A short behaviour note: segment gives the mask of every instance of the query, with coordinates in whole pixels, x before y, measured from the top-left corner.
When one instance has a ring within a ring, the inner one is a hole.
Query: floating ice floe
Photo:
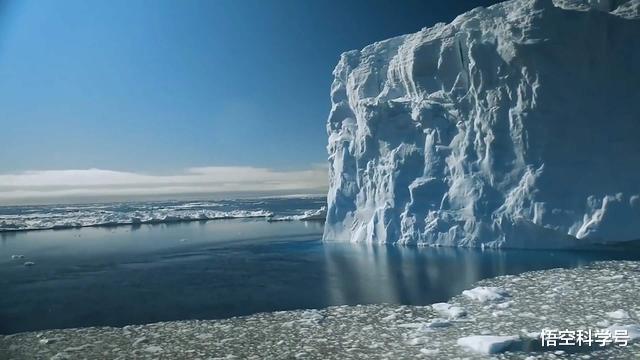
[[[27,267],[30,267],[35,265],[35,262],[29,261],[26,262],[25,261],[23,265]]]
[[[501,301],[510,296],[505,290],[495,287],[477,287],[469,290],[464,290],[462,294],[467,297],[474,300],[481,302],[496,302]]]
[[[162,347],[155,345],[150,345],[152,346],[148,346],[143,349],[146,352],[156,354],[154,353],[159,353],[163,352],[163,351]]]
[[[625,319],[629,319],[629,314],[627,311],[620,309],[615,311],[606,313],[606,315],[610,318],[620,320]]]
[[[41,344],[47,345],[55,343],[61,340],[62,338],[58,336],[54,336],[52,337],[38,337],[38,343]]]
[[[452,323],[450,320],[438,318],[435,318],[422,326],[420,329],[422,330],[431,329],[436,329],[441,328],[448,327],[452,325]]]
[[[636,324],[633,324],[629,325],[613,325],[607,328],[611,333],[615,333],[617,331],[621,331],[627,335],[629,339],[629,341],[633,342],[640,339],[640,325]]]
[[[474,336],[469,336],[460,338],[457,340],[457,344],[462,347],[471,351],[486,355],[499,353],[502,352],[512,344],[519,340],[519,336],[504,336],[482,335],[476,335]]]
[[[462,308],[458,306],[454,306],[448,303],[438,303],[430,305],[437,313],[450,319],[457,319],[466,316],[467,312]]]
[[[424,349],[420,349],[420,353],[424,355],[430,356],[437,355],[439,352],[440,351],[436,349],[432,349],[422,348]]]

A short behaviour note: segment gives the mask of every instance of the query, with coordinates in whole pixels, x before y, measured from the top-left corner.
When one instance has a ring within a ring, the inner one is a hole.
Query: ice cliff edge
[[[589,242],[640,240],[640,0],[621,1],[555,0],[512,0],[486,8],[477,8],[457,17],[454,21],[370,45],[361,50],[344,53],[334,71],[335,78],[331,91],[332,107],[327,126],[329,137],[330,185],[324,239],[356,242],[532,248],[574,247]]]

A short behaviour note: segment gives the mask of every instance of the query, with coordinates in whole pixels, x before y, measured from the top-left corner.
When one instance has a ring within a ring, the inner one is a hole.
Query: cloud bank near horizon
[[[38,201],[47,202],[68,198],[78,199],[87,198],[132,197],[165,197],[198,194],[216,194],[249,192],[258,193],[279,193],[310,192],[319,193],[327,190],[327,166],[317,165],[305,170],[284,171],[267,168],[244,166],[218,166],[190,168],[174,174],[159,175],[98,169],[72,170],[51,170],[31,171],[9,174],[0,174],[0,203],[21,203]]]

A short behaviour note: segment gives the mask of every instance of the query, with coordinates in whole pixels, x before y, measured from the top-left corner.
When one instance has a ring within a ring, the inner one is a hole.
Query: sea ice
[[[439,350],[435,349],[430,349],[422,348],[424,349],[420,349],[420,353],[424,354],[425,355],[435,355],[439,353]]]
[[[519,340],[519,336],[503,336],[481,335],[477,335],[475,336],[469,336],[461,338],[456,341],[458,345],[474,352],[482,354],[495,354],[503,351],[508,348],[512,344]]]
[[[463,308],[446,303],[436,303],[431,305],[431,306],[437,313],[450,319],[457,319],[466,316],[467,312]]]
[[[477,287],[469,290],[464,290],[462,294],[466,296],[471,299],[481,302],[496,302],[501,301],[510,296],[505,290],[494,287]]]
[[[630,317],[628,312],[624,310],[620,309],[612,312],[608,312],[606,315],[611,318],[614,319],[620,320],[624,319],[628,319]]]
[[[572,360],[597,359],[640,359],[640,325],[631,310],[640,308],[637,290],[640,286],[640,262],[600,262],[574,269],[556,269],[523,273],[519,275],[482,280],[474,287],[493,287],[506,290],[510,295],[510,312],[497,318],[492,316],[495,307],[460,294],[443,303],[432,306],[376,305],[336,306],[315,310],[281,311],[220,320],[167,322],[123,327],[95,327],[75,329],[61,329],[21,333],[0,337],[0,358],[21,359],[47,359],[60,353],[71,359],[93,358],[108,359],[134,358],[138,359],[175,358],[185,359],[230,358],[252,359],[293,358],[297,355],[305,359],[399,359],[420,358],[453,359],[457,358],[511,360],[534,359]],[[526,347],[532,342],[538,344],[541,329],[598,330],[626,330],[630,338],[629,346],[612,345],[602,348],[598,347],[576,349],[559,346],[543,349]],[[602,305],[608,303],[613,292],[623,296],[616,301],[616,307],[629,310],[630,319],[616,320],[619,324],[602,326],[595,323],[608,312]],[[455,307],[466,310],[467,316],[452,320],[444,320],[440,311],[449,311]],[[626,275],[600,284],[585,280],[616,273]],[[440,324],[449,321],[450,325],[426,330],[427,324]],[[47,344],[40,343],[39,339],[59,339]],[[521,317],[522,313],[534,314],[534,317]],[[82,351],[67,351],[82,347]]]
[[[153,353],[158,353],[163,352],[163,351],[162,347],[156,345],[152,345],[144,348],[145,353],[146,352]]]
[[[151,202],[129,203],[91,204],[69,206],[37,205],[6,209],[0,216],[0,232],[91,227],[110,227],[122,225],[134,225],[216,220],[246,218],[277,220],[323,221],[326,216],[325,200],[321,197],[307,196],[302,200],[291,200],[287,198],[222,200],[218,202]],[[79,233],[74,237],[81,237]]]
[[[305,210],[302,214],[298,215],[286,216],[273,216],[268,218],[269,221],[311,221],[315,220],[324,221],[326,217],[326,207],[322,206],[320,209],[314,210]]]
[[[628,325],[613,325],[607,328],[612,334],[616,332],[617,331],[622,331],[627,333],[625,334],[629,337],[629,341],[633,342],[639,339],[640,339],[640,325],[638,324],[632,324]]]
[[[452,325],[451,321],[450,321],[446,319],[436,318],[425,324],[426,325],[420,329],[424,329],[426,328],[430,329],[434,329],[448,327]]]

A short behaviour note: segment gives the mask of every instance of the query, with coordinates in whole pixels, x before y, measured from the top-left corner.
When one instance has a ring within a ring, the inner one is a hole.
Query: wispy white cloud
[[[53,198],[110,197],[166,196],[186,194],[194,194],[256,192],[297,192],[301,191],[316,192],[321,191],[327,187],[327,166],[317,165],[304,170],[284,171],[266,168],[233,166],[225,167],[202,167],[192,168],[173,174],[158,175],[97,169],[75,170],[57,170],[29,171],[11,174],[0,174],[0,203],[10,203],[30,202],[39,200],[48,201]]]

